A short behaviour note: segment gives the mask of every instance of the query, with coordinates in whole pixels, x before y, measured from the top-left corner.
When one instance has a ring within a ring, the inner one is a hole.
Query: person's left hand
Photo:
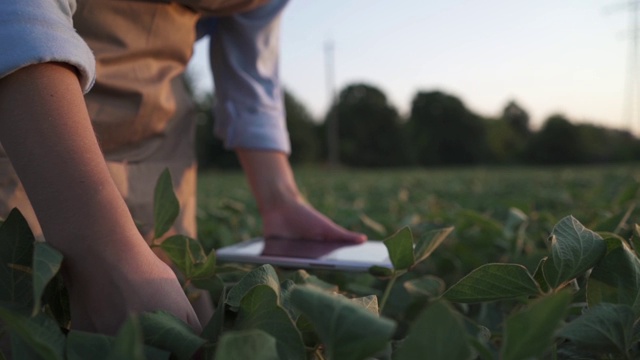
[[[338,225],[301,199],[296,199],[282,204],[278,206],[264,210],[262,214],[263,224],[263,234],[265,238],[272,236],[282,237],[292,239],[310,240],[337,241],[357,243],[361,243],[367,240],[367,235],[350,231]]]

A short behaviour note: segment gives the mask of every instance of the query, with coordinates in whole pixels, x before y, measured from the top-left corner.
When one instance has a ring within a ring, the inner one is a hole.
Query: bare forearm
[[[66,255],[73,257],[76,252],[84,252],[92,248],[118,246],[118,238],[135,228],[123,201],[111,179],[93,132],[77,77],[72,69],[65,65],[48,63],[26,67],[0,80],[0,139],[25,188],[40,222],[46,239]],[[100,234],[109,234],[114,240],[103,239]]]
[[[298,201],[302,198],[297,187],[291,167],[286,154],[275,151],[266,151],[242,149],[236,151],[246,175],[261,212],[280,205],[284,202]]]

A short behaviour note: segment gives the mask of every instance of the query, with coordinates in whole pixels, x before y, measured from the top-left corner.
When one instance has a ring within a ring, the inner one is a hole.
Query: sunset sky
[[[530,1],[496,0],[453,0],[445,1],[419,0],[292,0],[285,12],[282,25],[281,75],[286,87],[320,120],[328,108],[329,93],[326,81],[324,48],[327,41],[332,40],[335,48],[335,83],[338,90],[351,83],[363,82],[380,88],[401,114],[408,114],[413,96],[419,91],[441,90],[460,97],[471,110],[483,116],[497,116],[509,100],[513,99],[529,112],[533,126],[538,126],[551,114],[562,113],[574,121],[587,122],[618,128],[629,128],[631,120],[635,134],[640,133],[640,119],[628,117],[625,107],[631,37],[630,11],[625,6],[630,0],[544,0]],[[206,42],[199,42],[190,70],[199,74],[199,87],[204,90],[211,89],[211,80],[203,72],[208,71]]]

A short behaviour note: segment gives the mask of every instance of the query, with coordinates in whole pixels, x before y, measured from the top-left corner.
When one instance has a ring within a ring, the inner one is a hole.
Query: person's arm
[[[263,236],[282,236],[306,240],[319,239],[331,241],[361,242],[367,240],[365,235],[348,231],[339,226],[305,202],[298,190],[288,158],[290,143],[288,136],[282,95],[283,91],[278,72],[280,17],[287,0],[274,0],[251,11],[216,19],[215,27],[202,26],[211,34],[211,61],[218,103],[216,107],[216,134],[225,141],[226,148],[235,150],[240,160],[258,204],[263,222]]]
[[[299,192],[287,155],[283,152],[242,149],[236,151],[250,184],[253,193],[256,199],[263,222],[263,233],[265,237],[274,236],[305,240],[360,242],[367,241],[364,234],[349,231],[338,225],[309,205]]]
[[[125,204],[110,176],[92,129],[75,69],[69,65],[57,63],[43,63],[22,68],[0,79],[0,140],[25,188],[42,228],[45,239],[65,256],[64,271],[70,295],[73,328],[114,334],[130,312],[161,310],[169,311],[199,330],[200,325],[173,272],[154,255],[137,230]]]

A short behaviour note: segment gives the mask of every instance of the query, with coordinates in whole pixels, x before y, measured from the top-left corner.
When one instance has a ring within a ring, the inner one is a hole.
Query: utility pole
[[[626,75],[625,95],[623,113],[623,121],[628,125],[628,129],[632,134],[640,122],[640,66],[639,62],[640,58],[639,54],[640,28],[640,0],[629,0],[615,5],[616,9],[623,9],[629,12],[629,20],[631,27],[630,32],[631,36],[628,53],[628,61]]]
[[[329,100],[329,111],[327,117],[327,140],[328,164],[332,167],[338,166],[340,162],[339,155],[339,132],[338,123],[337,104],[338,104],[335,86],[334,53],[334,45],[332,40],[328,40],[325,44],[324,50],[325,54],[325,65],[326,83]],[[332,111],[335,105],[335,111]]]

